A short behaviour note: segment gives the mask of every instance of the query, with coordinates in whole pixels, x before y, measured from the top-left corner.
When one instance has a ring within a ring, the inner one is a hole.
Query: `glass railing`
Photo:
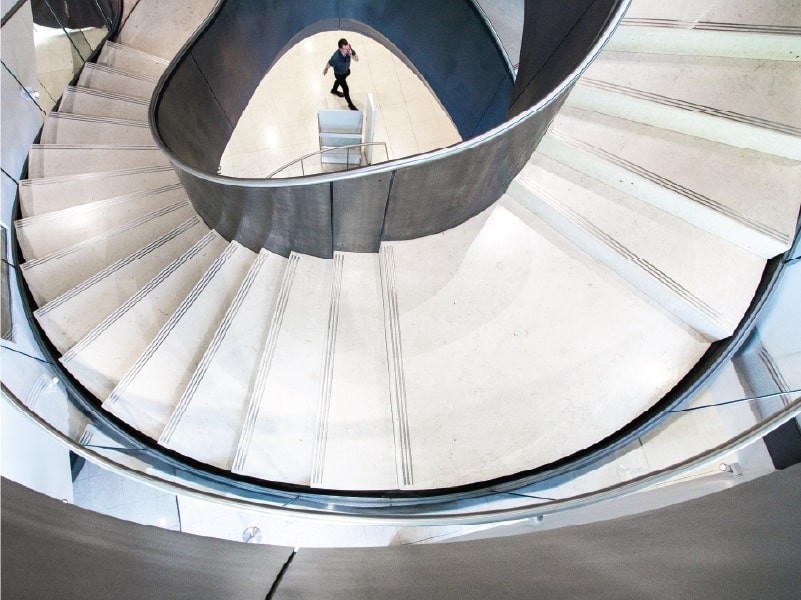
[[[771,448],[769,433],[801,414],[801,345],[799,237],[792,250],[770,262],[760,292],[743,324],[718,355],[693,376],[693,383],[681,397],[666,399],[658,415],[646,415],[628,427],[628,433],[601,442],[578,457],[531,472],[458,489],[373,494],[330,493],[251,480],[182,459],[135,435],[100,409],[99,404],[67,377],[32,323],[18,269],[13,261],[8,266],[11,317],[14,323],[12,339],[5,340],[2,349],[2,394],[15,406],[81,456],[120,473],[164,490],[234,507],[270,511],[313,518],[352,519],[384,524],[478,524],[532,518],[582,507],[635,492],[701,476],[716,478],[724,485],[743,471],[739,464],[748,465],[745,475],[754,476],[774,469],[764,448]],[[753,444],[764,438],[767,444]]]
[[[343,171],[387,161],[388,155],[386,143],[382,142],[370,142],[357,144],[325,148],[316,152],[307,154],[286,164],[269,174],[266,178],[285,178]]]

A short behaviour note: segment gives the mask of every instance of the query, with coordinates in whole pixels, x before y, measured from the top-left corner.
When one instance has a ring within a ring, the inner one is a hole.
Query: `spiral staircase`
[[[562,460],[611,436],[657,403],[691,369],[713,342],[731,336],[753,298],[767,259],[786,251],[793,239],[801,199],[800,6],[798,2],[715,3],[635,1],[609,45],[579,81],[535,153],[495,205],[459,226],[428,238],[383,243],[378,254],[336,253],[332,261],[295,253],[285,257],[228,242],[199,219],[168,159],[154,143],[147,119],[150,97],[163,70],[215,3],[140,1],[117,38],[65,93],[58,111],[48,115],[39,142],[30,151],[28,177],[19,187],[22,217],[16,223],[25,279],[36,305],[35,317],[66,368],[108,413],[169,451],[246,478],[333,490],[421,490],[445,488],[500,478]]]

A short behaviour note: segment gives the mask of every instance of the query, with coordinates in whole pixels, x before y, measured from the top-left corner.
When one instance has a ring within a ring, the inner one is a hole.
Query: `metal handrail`
[[[353,148],[362,148],[370,146],[383,146],[386,154],[387,151],[386,142],[364,142],[366,143],[355,144],[344,146],[337,146],[325,148],[305,155],[299,158],[293,160],[267,175],[265,178],[268,179],[272,178],[279,173],[284,170],[299,162],[301,163],[301,168],[305,177],[305,171],[303,168],[303,161],[314,156],[334,151],[348,150],[346,165],[350,165],[349,161],[350,157],[349,151]],[[346,166],[343,170],[350,170],[350,166]]]

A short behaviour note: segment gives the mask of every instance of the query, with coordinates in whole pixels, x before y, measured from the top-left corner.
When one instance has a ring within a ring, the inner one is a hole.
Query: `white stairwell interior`
[[[542,466],[595,444],[649,409],[687,373],[712,342],[732,334],[753,296],[766,260],[790,246],[801,199],[801,7],[798,2],[716,2],[705,13],[695,0],[669,3],[637,0],[608,48],[581,79],[530,161],[496,205],[454,229],[421,239],[383,244],[379,254],[337,253],[332,260],[251,251],[223,239],[199,220],[165,155],[155,146],[147,122],[147,106],[158,76],[215,3],[139,1],[116,42],[106,44],[96,65],[89,65],[44,126],[41,142],[31,149],[29,179],[20,184],[21,214],[15,228],[26,263],[21,266],[38,308],[34,314],[68,370],[108,411],[166,448],[225,470],[257,478],[329,489],[363,490],[440,488],[486,480]]]

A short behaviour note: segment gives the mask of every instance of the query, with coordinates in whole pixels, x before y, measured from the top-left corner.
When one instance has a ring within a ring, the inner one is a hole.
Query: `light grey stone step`
[[[201,238],[208,233],[208,228],[195,216],[182,223],[115,262],[79,282],[35,312],[35,316],[59,352],[65,353],[104,319],[137,293],[174,260],[186,252]]]
[[[152,242],[187,220],[197,216],[187,199],[144,215],[117,228],[81,242],[44,257],[26,262],[21,265],[25,279],[37,305],[42,306],[120,259],[124,258]]]
[[[42,145],[34,144],[29,153],[29,178],[53,177],[147,167],[168,166],[169,162],[161,150],[152,146],[121,146],[109,144],[98,144],[81,146],[59,145]]]
[[[223,319],[189,383],[185,389],[159,439],[159,443],[182,454],[223,469],[231,469],[243,426],[247,418],[250,397],[259,363],[270,329],[270,325],[277,302],[286,259],[263,250],[254,262]]]
[[[207,234],[185,253],[174,260],[143,287],[98,324],[60,359],[63,365],[94,395],[101,400],[105,400],[123,376],[152,341],[159,331],[211,265],[229,244],[214,231]]]
[[[669,3],[658,0],[635,0],[626,14],[626,19],[660,19],[672,21],[715,24],[720,23],[741,24],[779,29],[787,27],[801,27],[801,3],[797,0],[729,0],[722,2],[698,2],[694,0],[673,0]]]
[[[702,21],[673,20],[664,18],[642,18],[630,17],[623,20],[604,50],[611,51],[681,55],[713,56],[731,58],[798,62],[801,58],[801,26],[792,31],[786,26],[771,27],[741,23],[726,23]]]
[[[157,78],[150,77],[122,71],[94,63],[87,63],[84,67],[78,80],[78,85],[84,87],[149,100],[157,82]]]
[[[217,0],[195,0],[191,2],[180,3],[152,2],[145,8],[140,6],[138,10],[133,10],[117,37],[117,42],[160,57],[166,60],[171,60],[200,25],[217,4]]]
[[[138,49],[114,42],[108,41],[104,45],[96,62],[121,71],[140,74],[152,78],[158,79],[169,64],[169,61]]]
[[[66,113],[117,118],[132,121],[147,122],[148,116],[149,101],[145,99],[81,87],[67,87],[61,99],[58,110],[62,113]]]
[[[152,190],[142,191],[18,220],[15,224],[19,242],[26,260],[39,258],[102,234],[146,214],[175,203],[188,200],[186,193],[180,183]]]
[[[764,267],[764,260],[664,212],[543,156],[535,155],[509,188],[509,193],[571,241],[611,269],[649,298],[711,340],[722,339],[732,333],[750,302]]]
[[[382,255],[391,247],[394,260],[385,261],[386,280],[394,282],[392,299],[397,308],[396,343],[403,357],[395,369],[406,409],[411,489],[481,481],[553,462],[604,438],[663,397],[696,362],[709,344],[702,337],[624,282],[511,198],[505,195],[490,209],[459,226],[435,236],[382,244]]]
[[[118,384],[103,404],[103,408],[111,412],[139,431],[153,438],[158,439],[205,352],[255,257],[255,253],[233,242],[214,262]]]
[[[397,489],[401,487],[401,460],[396,461],[396,441],[393,431],[403,429],[402,414],[393,420],[396,404],[392,402],[387,345],[381,271],[378,254],[338,253],[334,259],[334,283],[339,292],[332,295],[332,307],[329,318],[329,332],[317,424],[312,475],[312,485],[329,489]]]
[[[55,112],[48,115],[41,133],[41,144],[79,145],[104,144],[112,143],[121,145],[138,146],[156,145],[154,141],[148,124],[136,121],[128,121],[114,118],[79,115]]]
[[[75,206],[126,194],[141,190],[152,189],[179,183],[178,177],[171,165],[136,168],[132,169],[22,180],[19,185],[20,205],[23,218],[68,208]]]
[[[689,56],[671,56],[609,52],[601,55],[583,76],[566,101],[567,106],[596,111],[710,140],[801,161],[801,113],[795,92],[801,85],[801,69],[790,63]]]
[[[259,366],[257,382],[251,402],[259,410],[248,410],[256,416],[246,424],[233,467],[236,472],[266,479],[310,485],[319,404],[331,301],[333,276],[333,261],[292,253],[287,265],[277,307],[274,313],[266,351]],[[274,460],[273,451],[280,448],[280,460]]]
[[[713,142],[599,113],[566,108],[556,118],[549,132],[538,147],[537,152],[548,156],[622,191],[660,208],[765,258],[769,258],[785,251],[794,235],[794,224],[801,200],[797,191],[801,186],[801,170],[793,161]]]

